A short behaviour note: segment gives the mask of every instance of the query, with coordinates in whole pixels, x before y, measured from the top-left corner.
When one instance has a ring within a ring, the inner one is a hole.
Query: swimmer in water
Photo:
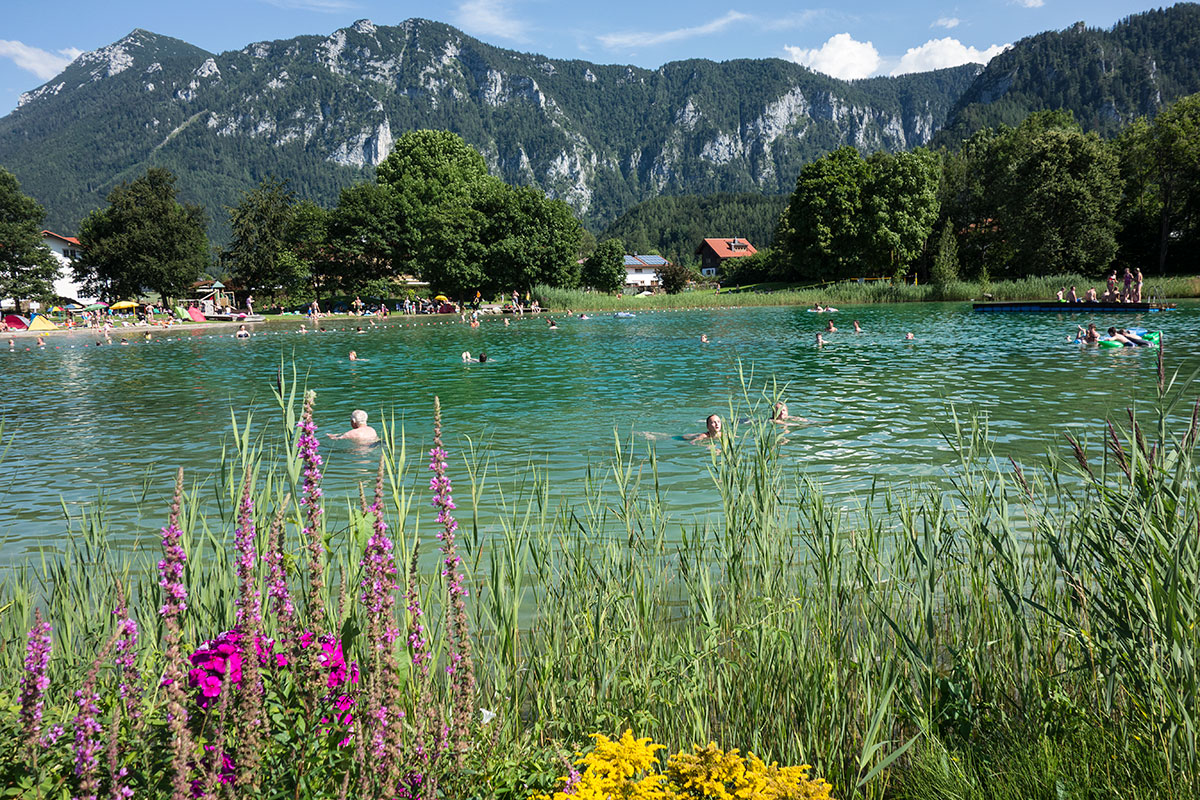
[[[351,350],[349,353],[349,360],[353,362],[358,361],[366,361],[363,359],[359,359],[355,351]]]
[[[862,330],[858,321],[856,319],[853,323],[853,329],[855,333],[862,333]]]
[[[826,343],[821,333],[819,331],[816,335],[816,347],[822,347]]]
[[[559,328],[556,323],[553,319],[548,319],[549,329],[555,330]]]
[[[701,338],[701,342],[704,343],[709,343],[709,340],[706,334],[702,334]]]
[[[479,363],[479,360],[472,357],[471,353],[469,351],[465,351],[461,354],[461,358],[464,363]]]
[[[244,324],[240,326],[235,335],[239,339],[245,339],[250,337],[251,333],[247,330]]]
[[[44,339],[40,336],[37,339],[37,346],[40,347],[44,347],[45,345]]]
[[[355,410],[351,416],[351,429],[343,434],[329,434],[327,438],[339,440],[349,440],[359,444],[371,444],[377,441],[379,437],[375,429],[367,425],[368,414],[362,410]]]
[[[510,324],[510,322],[508,318],[504,318],[503,322],[505,326],[509,326]]]
[[[684,437],[687,441],[694,443],[706,443],[711,444],[721,440],[722,422],[720,416],[713,414],[706,418],[706,432],[698,434],[689,434]]]
[[[836,333],[837,329],[834,325],[832,319],[827,322],[826,332],[832,333]]]
[[[1084,344],[1097,344],[1100,338],[1094,322],[1088,325],[1086,329],[1077,325],[1077,334],[1074,341],[1080,342]]]
[[[910,341],[915,339],[914,335],[912,332],[908,332],[905,336],[905,340],[909,340]]]
[[[808,421],[804,419],[796,416],[789,415],[788,411],[788,407],[784,402],[780,401],[775,403],[772,407],[771,416],[771,422],[776,424],[785,425],[795,424]]]
[[[302,323],[298,331],[299,333],[304,334],[308,333],[308,330],[304,324]]]

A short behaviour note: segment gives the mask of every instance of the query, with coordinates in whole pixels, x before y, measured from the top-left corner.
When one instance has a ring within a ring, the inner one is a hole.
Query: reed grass
[[[615,438],[611,460],[591,468],[572,502],[551,503],[551,474],[494,463],[474,442],[448,460],[458,489],[458,543],[467,589],[477,703],[496,719],[472,721],[473,755],[439,781],[444,797],[523,797],[552,788],[561,760],[597,731],[613,735],[628,727],[676,750],[712,741],[783,763],[808,763],[843,798],[926,797],[1197,796],[1196,714],[1200,647],[1200,495],[1194,461],[1198,422],[1192,383],[1168,376],[1160,361],[1159,401],[1151,414],[1132,413],[1083,442],[1070,439],[1043,464],[1018,465],[994,450],[984,418],[961,419],[947,410],[944,435],[958,456],[945,486],[897,486],[868,493],[851,508],[827,502],[820,484],[779,461],[777,427],[765,421],[776,390],[747,388],[731,406],[724,442],[709,453],[713,513],[701,519],[672,516],[653,452]],[[107,541],[121,523],[100,509],[72,521],[63,554],[10,571],[0,586],[0,708],[12,709],[35,606],[55,630],[46,723],[68,723],[74,696],[111,632],[120,584],[141,631],[138,667],[147,678],[141,701],[150,734],[128,735],[122,746],[136,793],[154,796],[168,780],[162,704],[163,633],[155,573],[158,551],[116,552]],[[281,511],[294,592],[303,592],[305,557],[298,457],[295,374],[279,391],[279,418],[271,428],[237,420],[215,475],[185,485],[181,514],[189,603],[182,635],[189,649],[231,627],[238,590],[231,545],[243,475],[250,474],[260,553],[273,515]],[[423,568],[413,577],[424,613],[433,679],[424,686],[401,636],[394,653],[407,721],[452,704],[445,577],[435,564],[437,524],[417,500],[425,480],[413,471],[403,431],[385,425],[381,491],[397,564],[407,564],[419,545]],[[332,795],[363,780],[370,754],[319,740],[301,746],[304,714],[283,702],[262,753],[264,797]],[[364,501],[328,502],[322,535],[328,559],[320,591],[350,661],[372,664],[358,564],[374,524]],[[74,790],[66,736],[44,751],[37,765],[0,747],[0,781],[30,797]],[[0,737],[19,742],[17,715],[0,711]],[[277,621],[267,615],[263,633],[278,635]]]
[[[533,294],[543,306],[554,310],[625,311],[692,308],[774,306],[810,306],[816,303],[842,305],[985,300],[985,294],[997,301],[1054,300],[1059,289],[1068,290],[1073,284],[1081,297],[1091,285],[1103,291],[1103,280],[1068,274],[989,282],[955,282],[943,285],[895,283],[886,280],[865,282],[850,281],[804,286],[777,283],[722,287],[719,293],[713,288],[697,289],[674,295],[657,294],[647,297],[632,295],[617,296],[543,286],[535,287]],[[1147,278],[1143,293],[1145,300],[1174,300],[1200,297],[1200,276],[1173,276],[1164,278]]]

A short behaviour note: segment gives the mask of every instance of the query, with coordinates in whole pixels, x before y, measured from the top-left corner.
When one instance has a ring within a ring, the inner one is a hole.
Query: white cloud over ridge
[[[624,48],[654,46],[671,42],[675,42],[717,32],[730,24],[752,19],[749,15],[732,10],[721,17],[702,25],[676,29],[668,31],[642,32],[636,31],[598,35],[598,40],[608,48]]]
[[[17,41],[7,40],[0,40],[0,58],[7,58],[13,61],[17,67],[31,72],[41,80],[48,80],[59,73],[79,55],[84,51],[74,48],[59,49],[56,54]]]
[[[458,6],[455,12],[454,21],[457,26],[474,35],[482,37],[494,36],[520,42],[527,41],[528,26],[526,22],[515,17],[505,0],[467,0]]]
[[[891,71],[892,76],[915,72],[921,72],[957,66],[970,63],[978,63],[985,64],[1012,45],[993,45],[983,50],[964,45],[956,39],[946,37],[939,39],[932,39],[917,47],[907,50],[896,68]]]
[[[879,53],[871,42],[861,42],[853,39],[849,33],[841,33],[833,36],[819,48],[807,49],[791,46],[784,46],[790,60],[835,78],[850,80],[868,77],[878,69],[881,61]]]

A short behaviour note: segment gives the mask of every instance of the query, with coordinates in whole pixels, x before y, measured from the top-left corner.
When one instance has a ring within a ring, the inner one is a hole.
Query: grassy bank
[[[826,503],[820,485],[783,466],[770,423],[732,424],[720,449],[709,451],[713,514],[706,520],[672,518],[652,454],[616,441],[610,462],[594,466],[568,506],[549,504],[551,474],[492,462],[482,452],[433,453],[435,522],[425,454],[411,454],[399,430],[385,437],[377,486],[344,501],[320,498],[317,448],[295,392],[285,386],[276,423],[236,425],[215,479],[183,485],[161,549],[118,554],[106,542],[123,521],[96,513],[76,522],[64,555],[8,575],[0,592],[0,733],[10,745],[0,749],[0,782],[32,798],[127,783],[137,796],[164,796],[192,785],[201,796],[434,796],[523,798],[554,788],[570,753],[590,747],[589,733],[650,735],[674,752],[712,741],[785,764],[809,764],[838,797],[1196,797],[1200,771],[1195,730],[1200,658],[1200,490],[1194,480],[1197,422],[1192,395],[1163,377],[1158,413],[1112,425],[1043,464],[1016,466],[991,448],[985,422],[945,418],[946,436],[958,454],[949,494],[912,485],[865,497],[849,511]],[[44,711],[35,736],[20,708],[31,670],[24,648],[37,607],[52,627]],[[244,645],[238,678],[188,654],[238,622],[266,641],[267,657]],[[728,418],[763,420],[772,397],[750,391]],[[301,642],[299,631],[330,635],[325,658]],[[186,611],[159,584],[186,587]],[[334,647],[350,667],[334,682]],[[126,617],[136,621],[137,643],[128,644]]]
[[[957,282],[943,286],[896,284],[886,281],[876,281],[860,284],[855,281],[834,283],[818,286],[797,286],[777,283],[722,287],[719,293],[714,289],[698,289],[674,295],[658,294],[647,297],[628,295],[620,297],[540,286],[533,291],[542,305],[554,309],[613,311],[623,310],[747,306],[783,306],[840,305],[983,300],[988,293],[996,301],[1017,300],[1053,300],[1058,290],[1075,286],[1081,297],[1091,285],[1103,292],[1103,281],[1072,275],[1064,275],[985,283]],[[1147,299],[1183,299],[1200,297],[1200,277],[1148,278],[1142,295]]]

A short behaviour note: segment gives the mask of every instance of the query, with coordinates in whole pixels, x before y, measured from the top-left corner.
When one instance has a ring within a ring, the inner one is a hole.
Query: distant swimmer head
[[[772,411],[772,420],[785,420],[789,415],[787,405],[781,401],[774,404]]]
[[[479,359],[479,363],[486,363],[488,359],[488,357],[486,353],[481,353]]]
[[[907,332],[905,338],[907,340],[912,340],[915,338],[913,333],[911,332]]]
[[[351,417],[351,424],[352,428],[357,428],[366,425],[368,418],[368,413],[360,409],[352,412]]]

